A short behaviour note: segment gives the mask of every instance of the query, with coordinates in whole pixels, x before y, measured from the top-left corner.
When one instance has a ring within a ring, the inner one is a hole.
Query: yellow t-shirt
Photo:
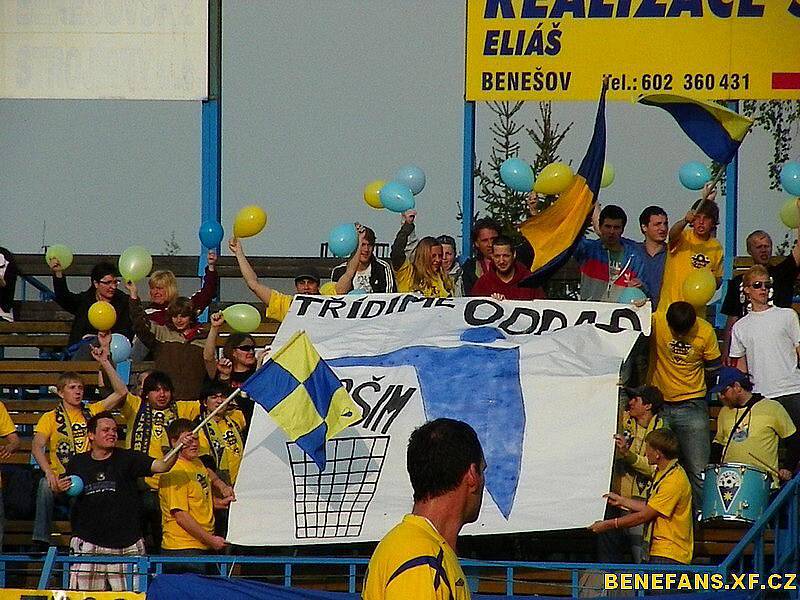
[[[421,286],[415,284],[413,278],[413,267],[407,259],[396,273],[397,290],[401,293],[418,293],[426,297],[450,297],[452,294],[446,287],[441,275],[437,275],[432,281],[428,282]]]
[[[765,398],[756,402],[738,426],[722,459],[726,463],[733,462],[751,465],[762,470],[762,464],[768,464],[774,471],[778,471],[778,448],[779,440],[795,434],[796,428],[784,407],[779,402]],[[725,447],[734,426],[746,409],[744,407],[735,409],[726,406],[720,410],[717,421],[717,431],[714,441]],[[773,471],[773,487],[778,487],[779,483]]]
[[[706,396],[706,390],[704,362],[717,360],[721,356],[715,332],[709,323],[699,317],[688,334],[679,338],[674,336],[666,320],[666,313],[660,310],[653,314],[650,355],[650,383],[661,390],[666,402],[675,402]]]
[[[266,309],[266,317],[281,322],[284,320],[288,313],[294,296],[282,293],[272,289],[269,303]]]
[[[370,560],[362,596],[363,600],[469,600],[471,596],[464,573],[454,552],[429,521],[422,516],[407,515],[380,542]]]
[[[162,410],[153,409],[153,419],[149,447],[147,454],[156,460],[162,458],[171,448],[166,431],[173,419],[166,418],[168,413]],[[142,398],[129,394],[126,398],[121,411],[126,424],[126,448],[132,449],[134,429],[137,414],[142,404]],[[177,418],[184,418],[193,420],[200,415],[200,406],[198,401],[176,401],[177,413]],[[158,490],[160,473],[143,479],[152,490]]]
[[[50,465],[55,475],[59,476],[65,472],[65,467],[71,455],[85,452],[89,450],[88,430],[86,417],[81,409],[61,404],[65,409],[66,422],[62,424],[57,423],[56,410],[49,411],[41,416],[34,429],[35,433],[41,434],[47,438]],[[97,414],[105,409],[101,401],[84,406],[90,416]],[[71,431],[74,448],[74,452],[70,452],[68,427]]]
[[[695,269],[710,268],[717,279],[722,277],[723,248],[717,239],[713,237],[707,240],[702,240],[696,236],[693,229],[687,227],[683,231],[678,242],[667,254],[658,306],[666,310],[672,302],[683,300],[683,284],[685,280]],[[699,318],[705,316],[705,307],[696,307]]]
[[[5,437],[13,433],[16,433],[16,428],[6,409],[4,404],[0,401],[0,437]],[[0,487],[2,487],[2,480],[0,477]]]
[[[233,485],[237,477],[243,453],[243,441],[240,433],[245,427],[245,417],[241,410],[236,409],[225,414],[224,418],[214,419],[208,425],[214,428],[217,434],[216,439],[222,450],[222,456],[216,472],[228,485]],[[216,456],[211,450],[211,445],[204,427],[199,433],[199,455]]]
[[[660,514],[651,525],[650,556],[669,558],[685,564],[691,564],[693,552],[692,493],[690,483],[683,468],[674,460],[666,467],[663,474],[656,472],[650,498],[646,504]]]
[[[172,469],[161,476],[159,484],[159,497],[162,516],[162,548],[171,550],[180,549],[209,549],[205,544],[188,533],[178,524],[172,511],[179,510],[187,512],[204,530],[213,535],[214,529],[214,519],[211,483],[206,468],[199,459],[189,460],[179,457]]]

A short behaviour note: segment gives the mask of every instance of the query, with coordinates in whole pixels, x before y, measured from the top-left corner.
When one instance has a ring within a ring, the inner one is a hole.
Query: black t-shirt
[[[778,264],[768,266],[768,271],[773,281],[773,287],[770,292],[770,299],[773,306],[788,308],[792,307],[794,284],[800,270],[795,262],[794,258],[791,254]],[[748,302],[744,296],[742,283],[743,275],[738,275],[730,280],[721,309],[722,313],[728,316],[742,318],[745,314],[745,306]]]
[[[116,448],[107,460],[94,460],[89,452],[76,455],[69,461],[66,471],[68,475],[78,475],[84,482],[83,492],[77,496],[72,511],[71,519],[73,534],[84,540],[108,548],[124,548],[132,545],[142,537],[140,506],[136,483],[137,478],[150,475],[153,458],[141,452]]]

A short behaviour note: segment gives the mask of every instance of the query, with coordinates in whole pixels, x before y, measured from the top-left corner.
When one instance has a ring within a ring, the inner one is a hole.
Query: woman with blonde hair
[[[153,322],[159,325],[168,325],[171,317],[168,313],[168,307],[179,295],[177,279],[171,270],[159,270],[153,272],[149,279],[150,304],[145,310],[147,317]],[[219,280],[215,267],[217,260],[215,251],[209,251],[207,258],[207,264],[201,289],[194,293],[190,298],[192,309],[198,314],[210,305],[217,293]]]
[[[398,292],[407,292],[418,293],[427,297],[449,297],[453,295],[453,284],[447,273],[442,270],[442,262],[443,252],[441,242],[432,237],[423,237],[407,257],[405,251],[408,239],[414,230],[415,211],[408,211],[402,215],[403,223],[392,245],[391,252],[391,261],[396,273],[396,280]]]

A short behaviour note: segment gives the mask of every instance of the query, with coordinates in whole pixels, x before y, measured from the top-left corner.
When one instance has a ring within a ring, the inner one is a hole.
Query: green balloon
[[[786,201],[780,210],[780,218],[784,225],[791,229],[796,229],[800,223],[800,214],[798,211],[798,199],[793,198]]]
[[[146,248],[139,246],[131,246],[122,253],[119,259],[118,266],[120,274],[125,281],[137,282],[147,276],[152,269],[153,264],[152,257]]]
[[[615,179],[615,170],[614,165],[608,162],[604,163],[602,174],[600,187],[604,188],[608,187],[612,185]]]
[[[73,262],[73,253],[71,249],[65,245],[59,244],[55,244],[48,247],[46,253],[45,257],[48,267],[54,258],[58,260],[62,270],[66,270]]]
[[[242,303],[231,305],[222,311],[226,321],[234,331],[242,333],[251,333],[257,329],[261,322],[261,315],[259,311],[251,305]]]

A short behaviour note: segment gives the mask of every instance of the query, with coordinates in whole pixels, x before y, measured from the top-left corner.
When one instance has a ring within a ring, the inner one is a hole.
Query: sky
[[[235,213],[244,205],[259,204],[269,213],[268,229],[244,243],[249,254],[315,256],[333,226],[356,220],[374,227],[380,241],[390,242],[399,226],[399,215],[369,208],[361,199],[362,187],[372,179],[388,179],[404,164],[418,164],[427,174],[427,187],[417,198],[419,234],[460,233],[456,205],[461,195],[462,157],[464,2],[338,0],[334,2],[223,2],[223,97],[222,224],[229,233]],[[37,252],[43,243],[65,243],[79,253],[117,253],[136,243],[160,254],[173,233],[183,255],[198,253],[200,215],[200,106],[197,102],[0,100],[0,206],[3,216],[0,244],[18,252]],[[623,205],[632,224],[625,233],[638,239],[635,223],[639,212],[650,203],[664,206],[673,221],[683,216],[696,194],[681,187],[676,176],[681,163],[707,160],[663,111],[616,101],[609,104],[607,159],[616,166],[616,183],[601,193],[600,202]],[[747,138],[740,152],[739,254],[744,252],[743,238],[751,229],[764,228],[780,241],[787,231],[777,216],[788,195],[768,190],[767,164],[772,154],[771,135],[758,129]],[[552,114],[560,123],[576,122],[561,148],[562,158],[579,163],[589,141],[595,103],[556,103]],[[478,106],[477,157],[489,158],[491,111]],[[530,102],[520,114],[526,125],[532,126],[536,106]],[[533,160],[534,145],[523,137],[522,157]],[[794,130],[793,159],[800,150],[800,134]]]

